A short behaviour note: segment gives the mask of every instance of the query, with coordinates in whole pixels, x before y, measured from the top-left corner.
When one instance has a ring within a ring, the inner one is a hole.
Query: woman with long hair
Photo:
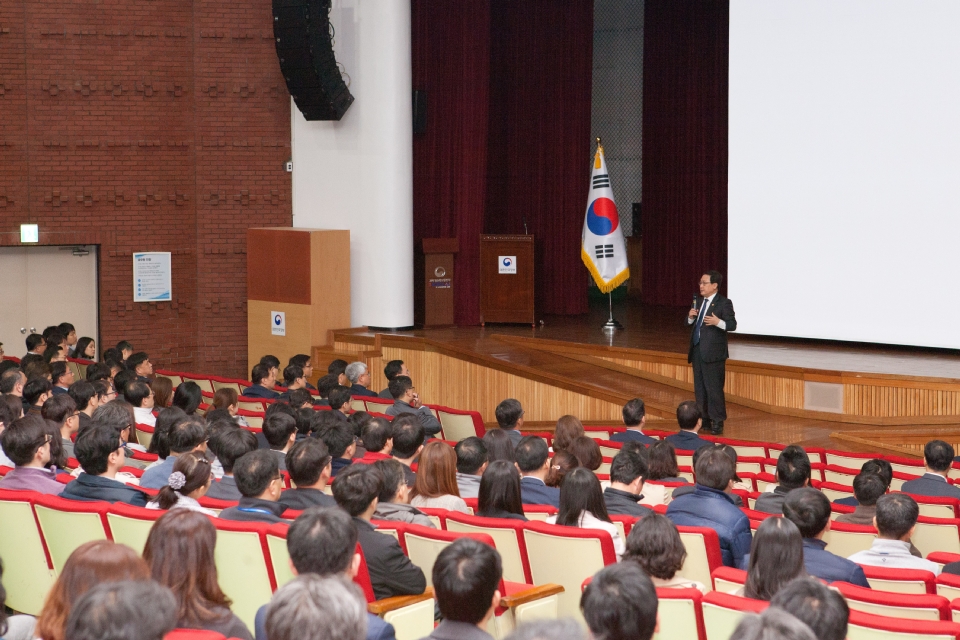
[[[555,453],[550,463],[550,467],[544,482],[547,486],[561,488],[565,476],[573,469],[578,468],[580,464],[577,458],[570,452],[563,451]]]
[[[647,480],[663,482],[687,482],[687,480],[679,476],[679,470],[677,462],[676,451],[674,447],[670,442],[664,441],[660,441],[648,447],[648,476]]]
[[[158,375],[154,379],[150,381],[150,386],[154,394],[154,404],[155,410],[159,411],[172,405],[173,389],[172,381],[166,377]]]
[[[625,551],[624,542],[617,527],[610,520],[603,497],[600,483],[595,474],[586,468],[578,467],[567,474],[560,488],[560,505],[558,514],[547,519],[546,523],[589,529],[596,529],[607,531],[611,536],[618,561]]]
[[[582,422],[576,417],[571,415],[565,415],[558,419],[553,440],[553,452],[566,451],[569,446],[577,437],[584,436],[585,433]]]
[[[515,447],[509,435],[503,429],[492,429],[487,431],[482,439],[487,451],[487,458],[489,463],[498,460],[503,460],[511,463],[515,463]]]
[[[80,337],[77,342],[73,354],[73,358],[91,361],[96,361],[97,356],[96,351],[96,344],[94,339],[89,337]]]
[[[159,493],[148,502],[147,509],[171,510],[176,509],[187,509],[199,512],[212,517],[217,517],[216,512],[201,506],[198,501],[209,490],[213,477],[210,462],[203,453],[195,452],[190,452],[178,456],[168,480],[168,484],[160,489]]]
[[[427,444],[420,455],[411,505],[418,508],[438,508],[469,513],[467,506],[460,496],[456,478],[456,452],[448,444],[435,440]]]
[[[601,450],[595,439],[585,435],[575,438],[568,447],[567,451],[575,456],[581,466],[595,472],[599,469],[603,461]]]
[[[218,632],[229,638],[252,640],[252,636],[242,621],[230,611],[231,601],[219,587],[214,556],[216,540],[216,529],[208,518],[201,514],[187,509],[175,509],[161,516],[151,528],[142,556],[149,566],[153,580],[171,589],[178,603],[178,628],[202,629]]]
[[[749,598],[770,601],[783,586],[798,577],[806,576],[803,555],[803,539],[796,525],[786,517],[769,517],[761,523],[754,535],[749,558],[747,579],[742,594]]]
[[[161,410],[158,414],[153,436],[146,452],[158,455],[158,460],[150,464],[147,468],[161,464],[169,455],[170,451],[168,439],[169,431],[176,422],[187,417],[183,410],[178,407],[170,407]]]
[[[707,589],[704,584],[675,575],[682,569],[687,554],[676,525],[665,516],[654,513],[641,518],[632,528],[626,542],[626,551],[622,559],[636,561],[650,577],[656,588],[696,588],[705,593]]]
[[[236,389],[223,387],[214,392],[213,403],[213,408],[227,411],[234,422],[243,427],[249,426],[243,417],[238,415],[239,411],[239,395]]]
[[[188,415],[193,415],[199,407],[202,401],[202,394],[201,389],[195,381],[185,380],[179,385],[175,391],[172,404],[182,409]]]
[[[478,510],[476,515],[484,517],[514,519],[526,521],[522,506],[520,479],[519,473],[515,465],[503,460],[498,460],[489,464],[481,478],[478,499]]]
[[[99,540],[82,544],[70,555],[46,599],[36,624],[36,637],[42,640],[64,640],[66,626],[72,607],[82,595],[99,584],[129,580],[150,580],[150,572],[146,563],[130,547],[105,540]]]

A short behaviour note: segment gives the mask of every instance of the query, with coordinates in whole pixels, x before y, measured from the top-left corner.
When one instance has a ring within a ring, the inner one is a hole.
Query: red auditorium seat
[[[923,570],[881,567],[866,565],[861,565],[865,575],[872,589],[888,592],[893,592],[915,594],[937,594],[936,577],[932,572]]]
[[[870,614],[855,610],[851,608],[848,625],[854,629],[854,633],[848,633],[848,638],[856,633],[856,637],[883,640],[921,640],[928,637],[932,640],[936,638],[952,638],[956,640],[960,640],[960,624],[943,621],[931,621],[899,618]],[[875,635],[870,633],[873,629],[884,633]]]
[[[933,594],[911,594],[880,591],[876,589],[861,587],[842,582],[836,582],[832,584],[846,599],[851,609],[874,615],[921,620],[935,620],[951,621],[950,603],[946,598]]]

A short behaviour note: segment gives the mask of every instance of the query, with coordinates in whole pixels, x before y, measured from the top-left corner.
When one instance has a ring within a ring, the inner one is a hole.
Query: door
[[[78,337],[88,336],[97,340],[97,349],[99,353],[98,321],[97,248],[89,246],[78,252],[74,247],[34,246],[30,247],[0,247],[0,313],[0,340],[7,355],[20,357],[26,353],[25,338],[32,330],[40,334],[46,326],[69,322],[75,325]]]

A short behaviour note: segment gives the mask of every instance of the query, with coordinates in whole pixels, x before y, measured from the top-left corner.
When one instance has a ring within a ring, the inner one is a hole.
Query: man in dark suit
[[[718,292],[723,277],[718,271],[708,271],[701,276],[699,284],[700,302],[698,306],[690,309],[687,321],[692,328],[688,358],[693,367],[696,401],[705,419],[709,421],[711,434],[720,435],[723,431],[723,423],[726,418],[725,400],[723,390],[725,378],[725,361],[729,357],[727,332],[735,331],[737,325],[732,302]]]
[[[521,499],[524,504],[546,504],[559,508],[560,492],[558,488],[546,486],[545,479],[549,471],[550,464],[548,447],[545,440],[538,436],[529,435],[522,438],[515,451],[516,463],[521,473]]]
[[[627,428],[625,432],[619,432],[611,435],[611,440],[618,442],[636,441],[648,445],[655,443],[658,440],[644,434],[642,430],[645,424],[645,406],[642,399],[634,398],[627,402],[623,407],[622,412],[624,423]]]
[[[332,475],[331,460],[327,446],[321,439],[310,437],[297,442],[286,454],[286,468],[295,487],[282,491],[279,502],[290,509],[302,510],[315,506],[336,506],[335,499],[324,491]]]
[[[351,385],[349,389],[352,396],[358,396],[377,397],[377,393],[368,388],[371,383],[371,375],[367,366],[362,362],[353,362],[346,367],[345,374]]]
[[[259,363],[253,367],[251,374],[251,379],[253,385],[243,390],[243,397],[270,399],[274,400],[278,398],[280,394],[274,390],[276,383],[276,371],[263,364]]]
[[[65,486],[61,497],[74,500],[91,501],[123,502],[134,506],[145,507],[148,499],[147,493],[116,480],[116,475],[125,463],[124,443],[119,430],[112,425],[103,423],[96,423],[79,435],[75,447],[75,455],[84,470],[79,477]]]
[[[645,459],[638,455],[626,452],[620,452],[614,458],[611,466],[610,477],[610,486],[604,489],[603,496],[608,514],[625,515],[643,517],[653,512],[647,507],[638,503],[643,498],[642,491],[645,477],[647,473],[647,465]]]
[[[287,508],[278,501],[283,487],[283,479],[280,473],[275,454],[271,451],[259,449],[243,455],[234,465],[234,475],[237,487],[242,496],[237,506],[224,509],[219,517],[224,520],[255,522],[263,522],[271,524],[284,522],[280,517]]]
[[[665,438],[667,442],[671,443],[677,450],[686,451],[695,451],[704,446],[714,446],[712,442],[705,440],[698,435],[703,425],[703,421],[700,409],[694,401],[685,401],[678,406],[676,414],[680,431]]]
[[[951,444],[941,440],[932,440],[925,445],[924,452],[925,474],[918,479],[904,482],[899,491],[905,493],[923,496],[960,498],[960,488],[950,484],[947,480],[947,474],[952,464],[955,453]]]

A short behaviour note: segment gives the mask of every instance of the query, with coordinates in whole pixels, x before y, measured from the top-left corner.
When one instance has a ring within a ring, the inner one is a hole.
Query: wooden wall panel
[[[864,384],[844,384],[844,413],[875,417],[906,416],[960,416],[960,389],[954,390],[894,387]]]

